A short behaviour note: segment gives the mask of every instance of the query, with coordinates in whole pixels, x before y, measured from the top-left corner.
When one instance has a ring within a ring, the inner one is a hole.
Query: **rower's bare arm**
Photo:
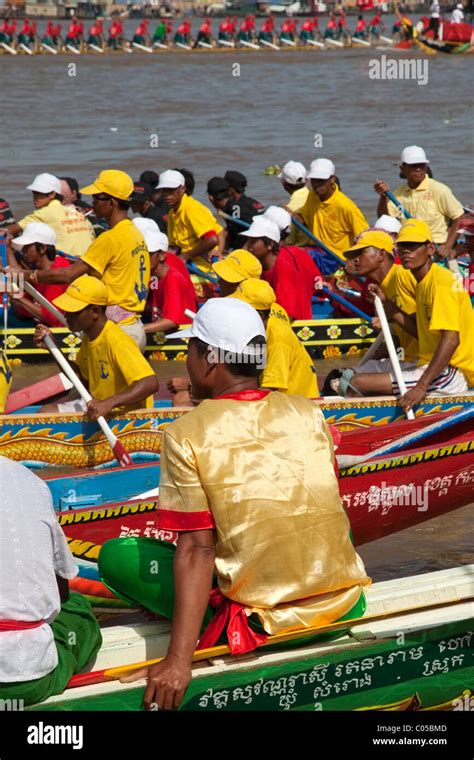
[[[388,201],[385,193],[390,189],[388,184],[382,179],[377,179],[374,184],[374,190],[380,195],[377,207],[377,215],[380,216],[388,213]]]
[[[99,273],[83,261],[76,261],[68,267],[36,271],[36,282],[52,284],[71,284],[74,280],[83,275],[86,274],[100,278],[101,276]],[[34,281],[32,283],[34,286]]]
[[[148,323],[144,325],[144,329],[146,334],[158,332],[167,332],[172,329],[177,330],[179,325],[171,320],[167,319],[161,319],[154,322]]]
[[[174,607],[171,637],[167,655],[162,661],[144,671],[139,671],[121,681],[130,682],[147,675],[147,685],[143,700],[146,709],[150,709],[153,703],[160,709],[170,710],[179,706],[183,698],[192,676],[191,671],[192,658],[200,633],[210,594],[215,558],[214,538],[212,529],[180,533],[173,567],[174,579]]]
[[[378,285],[373,283],[368,286],[367,297],[373,301],[376,295],[379,297],[382,303],[388,319],[397,324],[408,333],[418,339],[418,333],[415,313],[411,315],[401,310],[399,306],[389,299]]]
[[[460,342],[459,333],[456,331],[441,331],[441,337],[436,350],[427,368],[415,386],[408,391],[401,397],[400,402],[405,411],[411,409],[424,399],[431,383],[449,364],[454,353]]]
[[[179,254],[182,259],[186,261],[191,260],[199,256],[207,256],[218,244],[218,235],[212,235],[208,237],[201,238],[195,247],[190,250],[186,252],[182,252]]]
[[[447,239],[445,243],[439,246],[438,250],[438,254],[443,258],[448,258],[450,259],[455,257],[454,247],[456,242],[457,236],[457,232],[460,225],[460,217],[452,222],[449,228]]]
[[[9,234],[10,235],[14,237],[22,233],[22,231],[23,231],[21,227],[17,222],[14,222],[6,226],[6,229]]]
[[[103,400],[92,399],[87,406],[87,414],[89,418],[95,420],[101,416],[107,416],[115,407],[135,404],[145,400],[150,396],[157,392],[159,388],[159,382],[157,377],[154,373],[133,383],[124,391]]]
[[[449,365],[453,355],[460,343],[459,332],[451,330],[442,330],[439,342],[435,352],[426,370],[418,382],[427,388],[434,379]]]

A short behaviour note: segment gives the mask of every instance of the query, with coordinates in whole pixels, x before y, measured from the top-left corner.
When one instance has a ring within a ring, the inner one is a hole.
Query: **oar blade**
[[[120,465],[125,468],[129,467],[133,465],[133,461],[130,455],[125,448],[121,442],[117,439],[113,447],[113,452]]]

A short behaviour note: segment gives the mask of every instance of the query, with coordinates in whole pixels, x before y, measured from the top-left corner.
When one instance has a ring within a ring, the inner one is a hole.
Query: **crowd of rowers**
[[[131,41],[142,46],[177,44],[198,46],[200,42],[209,45],[214,43],[259,42],[274,43],[278,40],[305,43],[309,40],[343,40],[352,36],[358,39],[378,38],[385,29],[381,14],[377,11],[370,20],[366,21],[363,14],[359,15],[353,33],[349,27],[345,12],[341,9],[338,13],[330,13],[324,30],[320,30],[320,19],[316,16],[304,19],[286,18],[281,22],[279,31],[273,14],[265,18],[258,30],[254,15],[249,14],[239,21],[236,17],[227,17],[219,24],[217,40],[213,37],[211,17],[207,17],[199,24],[196,39],[192,38],[192,25],[189,19],[181,20],[173,33],[173,19],[161,19],[152,34],[149,28],[149,19],[142,19],[136,28]],[[113,19],[106,30],[103,17],[97,17],[87,31],[82,21],[73,16],[62,37],[62,25],[49,20],[42,35],[38,34],[37,23],[26,18],[18,29],[16,19],[4,19],[0,24],[0,42],[10,45],[17,43],[32,47],[37,39],[46,45],[58,48],[61,43],[78,48],[84,43],[101,47],[116,49],[126,43],[122,19]],[[392,34],[400,33],[400,21],[393,25]]]
[[[378,217],[372,228],[357,205],[342,192],[333,161],[321,157],[311,162],[309,170],[296,161],[288,161],[281,172],[282,205],[265,207],[246,193],[247,178],[238,171],[227,171],[223,177],[212,177],[207,184],[208,198],[216,213],[193,197],[194,177],[188,170],[145,171],[136,183],[123,171],[105,170],[80,193],[75,179],[39,174],[30,186],[35,211],[14,222],[4,200],[0,204],[8,242],[8,273],[19,274],[64,313],[71,331],[84,334],[75,365],[94,397],[87,410],[91,419],[121,409],[152,405],[159,380],[143,355],[147,333],[179,337],[178,330],[208,297],[243,300],[257,310],[266,328],[267,354],[260,378],[261,387],[314,398],[320,395],[401,395],[384,347],[364,365],[331,372],[319,389],[313,362],[291,327],[293,320],[311,320],[313,298],[321,297],[322,286],[336,287],[339,263],[309,241],[291,219],[300,220],[308,231],[345,262],[344,280],[356,289],[369,310],[376,295],[380,296],[393,327],[407,390],[400,400],[405,410],[417,405],[429,394],[461,394],[474,385],[473,316],[468,290],[471,277],[464,281],[443,264],[456,265],[456,255],[472,251],[473,220],[446,185],[429,176],[427,155],[419,146],[406,146],[401,155],[400,167],[404,180],[393,195],[414,218],[399,222],[397,206],[386,198],[387,182],[377,179]],[[37,320],[36,341],[60,322],[27,295],[10,296],[17,315]],[[183,405],[200,402],[187,378],[175,378],[168,383],[175,404]],[[83,402],[69,399],[53,408],[60,411],[84,409]],[[5,399],[11,375],[4,359],[1,375]],[[190,268],[199,274],[196,284],[191,281]],[[92,196],[92,206],[81,199],[81,194]],[[466,242],[458,245],[462,233]]]
[[[314,283],[322,276],[308,250],[291,240],[290,210],[345,259],[356,275],[366,277],[368,294],[378,293],[411,361],[403,366],[409,388],[403,405],[414,405],[428,392],[455,393],[474,383],[473,320],[469,295],[456,275],[433,260],[456,255],[456,234],[470,229],[462,208],[447,186],[427,176],[427,159],[420,147],[410,146],[402,152],[401,168],[405,181],[394,193],[416,217],[399,224],[394,206],[386,205],[384,181],[376,181],[381,216],[371,228],[356,204],[341,192],[331,160],[313,160],[308,171],[294,160],[286,163],[281,173],[282,188],[290,197],[285,205],[266,208],[245,194],[245,178],[236,171],[208,181],[209,199],[215,209],[236,207],[251,223],[246,230],[223,228],[208,208],[193,198],[190,173],[169,169],[156,176],[149,172],[136,184],[124,171],[106,170],[80,192],[92,196],[93,216],[107,227],[97,237],[72,182],[45,173],[31,183],[35,211],[17,222],[7,218],[9,272],[17,271],[35,287],[58,288],[54,304],[63,311],[72,330],[84,333],[75,366],[94,396],[87,409],[92,419],[115,408],[140,406],[156,391],[158,379],[142,354],[142,315],[152,275],[158,284],[154,329],[174,330],[181,321],[181,312],[166,316],[165,301],[197,307],[185,264],[198,261],[218,276],[221,295],[207,299],[186,330],[171,335],[189,339],[187,366],[195,408],[165,427],[162,438],[157,526],[178,533],[177,545],[143,537],[116,538],[103,543],[97,563],[101,580],[119,599],[173,621],[167,654],[160,663],[136,671],[124,681],[147,679],[142,702],[149,710],[179,708],[191,679],[194,650],[227,644],[232,655],[244,654],[263,646],[279,646],[271,637],[280,634],[301,636],[292,646],[313,644],[342,634],[366,612],[365,591],[371,581],[351,541],[350,524],[340,499],[332,436],[320,408],[309,398],[317,392],[310,361],[290,327],[291,309],[310,308]],[[74,673],[92,669],[103,638],[89,601],[67,587],[79,570],[55,515],[48,486],[22,464],[0,457],[0,548],[5,572],[0,573],[0,698],[35,704],[63,691]],[[395,389],[391,370],[382,358],[376,368],[337,378],[339,392],[390,392]],[[44,338],[46,313],[38,313],[37,341]],[[321,633],[321,628],[335,623],[337,629]],[[130,206],[139,216],[129,219]]]

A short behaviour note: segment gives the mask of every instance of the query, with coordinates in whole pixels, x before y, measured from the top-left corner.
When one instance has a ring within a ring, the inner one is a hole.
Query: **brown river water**
[[[472,201],[473,173],[472,99],[469,95],[472,78],[472,56],[436,56],[425,58],[406,52],[349,49],[342,51],[283,52],[168,53],[164,55],[70,56],[0,57],[3,81],[10,84],[2,90],[0,196],[8,199],[17,218],[31,209],[30,194],[24,188],[36,174],[44,171],[77,177],[81,185],[90,182],[102,168],[122,168],[136,178],[142,170],[186,167],[196,172],[196,196],[204,201],[207,178],[234,168],[248,175],[248,193],[265,203],[285,201],[278,178],[264,175],[265,167],[294,159],[307,164],[318,155],[333,158],[343,190],[359,204],[370,222],[374,222],[377,199],[371,187],[376,176],[398,185],[398,160],[401,149],[408,144],[421,144],[429,156],[435,177],[449,184],[464,205]],[[436,570],[473,562],[472,529],[474,505],[360,548],[370,576],[378,580]],[[409,54],[428,64],[428,83],[422,86],[415,80],[375,80],[368,77],[372,60],[384,54],[395,59]],[[161,380],[185,371],[184,363],[162,363],[155,366]],[[31,368],[26,365],[14,369],[15,387],[31,382]],[[35,368],[35,379],[53,372],[52,364]],[[328,370],[328,362],[317,367],[321,376]]]

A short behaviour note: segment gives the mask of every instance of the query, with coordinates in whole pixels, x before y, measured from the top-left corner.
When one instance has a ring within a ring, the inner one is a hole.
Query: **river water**
[[[422,144],[431,160],[435,177],[448,183],[465,205],[472,200],[472,100],[469,96],[473,64],[469,56],[436,56],[418,59],[428,64],[428,84],[419,86],[416,80],[374,80],[369,77],[370,62],[383,54],[399,58],[407,53],[349,49],[341,51],[283,52],[168,53],[164,55],[68,56],[0,57],[3,82],[1,126],[2,142],[0,196],[8,199],[18,218],[31,209],[30,193],[24,188],[39,171],[74,176],[83,184],[90,182],[102,168],[121,168],[137,178],[142,170],[186,167],[196,172],[196,196],[204,201],[207,178],[234,168],[247,174],[250,194],[265,203],[285,201],[278,178],[264,175],[265,167],[294,159],[307,164],[318,155],[333,159],[343,190],[359,204],[371,223],[374,219],[377,200],[372,188],[375,177],[383,177],[394,186],[398,180],[398,156],[405,144]],[[374,580],[431,571],[473,561],[471,530],[474,510],[471,506],[361,548],[361,553]],[[15,368],[15,386],[32,380],[27,365]],[[185,371],[182,363],[174,367],[155,367],[162,379]],[[49,373],[49,368],[41,366],[40,374]]]

